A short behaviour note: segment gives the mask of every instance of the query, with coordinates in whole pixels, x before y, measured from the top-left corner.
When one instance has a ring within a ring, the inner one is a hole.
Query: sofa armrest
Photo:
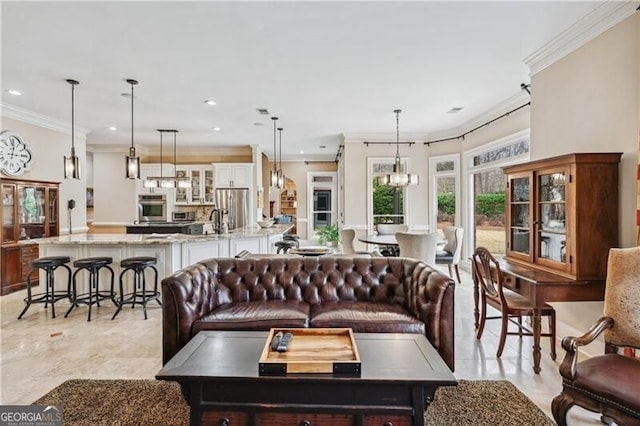
[[[214,259],[204,262],[195,264],[181,270],[162,280],[163,322],[163,366],[191,339],[192,326],[195,321],[208,314],[219,305],[216,289],[217,285],[217,278],[213,271],[217,270]]]
[[[609,317],[601,317],[584,335],[577,337],[568,336],[563,338],[562,342],[562,346],[566,353],[563,361],[559,369],[560,374],[565,378],[572,380],[575,378],[575,369],[577,361],[577,351],[578,347],[587,345],[594,341],[604,330],[611,328],[614,324],[613,318]]]
[[[410,309],[415,309],[415,313],[425,324],[426,336],[452,371],[454,371],[455,363],[454,324],[454,299],[455,283],[453,279],[443,274],[422,262],[418,262],[411,275],[412,289],[409,303]]]

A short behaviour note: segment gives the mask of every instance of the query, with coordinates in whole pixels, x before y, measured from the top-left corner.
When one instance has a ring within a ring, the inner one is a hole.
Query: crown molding
[[[17,106],[3,102],[0,102],[0,107],[1,115],[4,117],[17,120],[25,123],[34,125],[51,130],[59,132],[64,134],[71,135],[71,126],[69,123],[52,118],[44,115],[38,114]],[[87,135],[91,130],[77,126],[76,126],[75,127],[75,135],[82,139],[87,139]]]
[[[608,0],[547,43],[522,60],[530,68],[530,76],[534,75],[580,47],[633,14],[638,6],[636,1],[622,1]]]

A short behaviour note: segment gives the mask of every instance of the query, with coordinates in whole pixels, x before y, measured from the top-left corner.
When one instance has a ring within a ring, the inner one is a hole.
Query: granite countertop
[[[274,225],[269,228],[260,228],[256,226],[250,226],[230,231],[228,234],[206,234],[198,235],[176,234],[70,234],[61,236],[26,240],[31,243],[44,244],[117,244],[137,245],[160,244],[170,244],[209,241],[214,241],[226,239],[246,238],[282,234],[292,228],[292,224],[284,224],[282,225]]]

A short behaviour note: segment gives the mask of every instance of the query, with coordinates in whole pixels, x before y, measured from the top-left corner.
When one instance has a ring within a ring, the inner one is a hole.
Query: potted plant
[[[340,237],[338,226],[337,223],[333,225],[327,225],[318,229],[319,244],[325,244],[335,246],[338,244]]]

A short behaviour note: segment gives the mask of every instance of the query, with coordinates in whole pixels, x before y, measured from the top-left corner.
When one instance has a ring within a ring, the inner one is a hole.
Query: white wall
[[[67,207],[67,201],[73,198],[76,202],[76,206],[72,211],[71,218],[74,233],[86,232],[86,176],[87,170],[85,158],[86,147],[85,136],[76,127],[75,138],[76,155],[80,158],[81,179],[64,179],[63,162],[63,156],[70,155],[71,141],[70,125],[63,123],[51,123],[50,128],[54,126],[55,130],[8,117],[2,115],[1,130],[10,130],[21,136],[31,147],[34,159],[30,171],[17,177],[21,179],[60,182],[60,206],[59,210],[60,222],[60,234],[66,234],[69,230],[69,219]]]
[[[640,129],[640,14],[636,13],[624,21],[545,69],[532,76],[531,154],[533,160],[571,152],[623,152],[619,171],[620,211],[619,218],[620,230],[619,235],[620,247],[636,246],[636,167],[638,159],[638,137]],[[603,302],[555,304],[559,321],[567,325],[568,329],[559,331],[559,336],[586,331],[602,314]],[[589,353],[597,353],[599,349],[591,349]]]
[[[94,225],[124,225],[129,224],[138,219],[136,197],[136,186],[138,181],[125,178],[125,157],[128,152],[125,147],[121,152],[101,152],[97,151],[93,152],[94,192]]]

